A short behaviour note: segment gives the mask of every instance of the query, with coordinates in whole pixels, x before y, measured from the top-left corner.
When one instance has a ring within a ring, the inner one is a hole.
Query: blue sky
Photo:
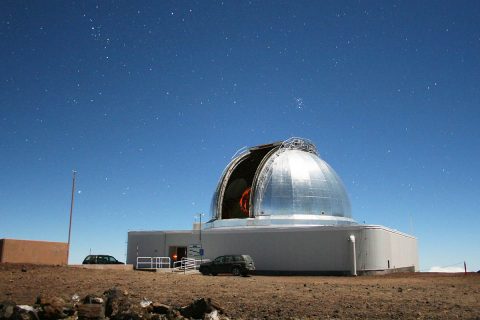
[[[351,199],[353,217],[360,222],[384,225],[413,234],[419,238],[420,269],[466,262],[471,270],[480,270],[480,172],[479,168],[480,152],[480,4],[475,1],[398,2],[230,1],[75,2],[59,1],[37,2],[1,1],[0,14],[0,237],[57,241],[67,241],[72,168],[78,171],[70,263],[78,263],[89,253],[109,253],[124,261],[128,230],[190,229],[196,213],[209,211],[211,197],[222,171],[238,148],[300,136],[314,141],[321,156],[341,175]]]

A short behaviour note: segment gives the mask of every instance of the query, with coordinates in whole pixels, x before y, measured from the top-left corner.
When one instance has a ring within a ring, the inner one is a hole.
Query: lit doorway
[[[170,257],[172,262],[172,266],[176,261],[180,261],[183,259],[181,258],[187,257],[187,247],[179,246],[170,246],[169,249],[169,257]]]

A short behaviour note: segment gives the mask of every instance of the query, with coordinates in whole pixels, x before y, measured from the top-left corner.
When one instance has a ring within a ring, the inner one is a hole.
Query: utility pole
[[[202,218],[203,214],[201,213],[199,214],[200,218],[199,217],[200,225],[199,235],[200,245],[200,258],[202,264],[203,262],[203,253],[202,236]]]
[[[75,185],[76,175],[77,172],[74,170],[71,172],[73,173],[72,182],[71,202],[70,213],[69,224],[68,239],[67,258],[67,266],[68,264],[69,254],[70,250],[71,230],[72,222],[72,218],[74,202]]]
[[[201,249],[202,247],[202,215],[204,215],[200,213],[199,216],[200,227],[199,232],[199,238]]]

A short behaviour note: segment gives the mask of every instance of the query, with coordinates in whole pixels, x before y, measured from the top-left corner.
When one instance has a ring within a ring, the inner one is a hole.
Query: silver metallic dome
[[[335,172],[325,161],[320,158],[314,145],[306,139],[292,138],[283,142],[253,147],[245,150],[240,154],[235,156],[225,170],[220,180],[212,201],[212,227],[252,225],[320,225],[349,224],[356,223],[352,220],[350,203],[345,189],[341,180]]]
[[[350,203],[344,187],[340,179],[332,168],[315,154],[299,150],[286,150],[273,156],[269,162],[262,168],[259,175],[261,179],[257,184],[254,196],[253,215],[273,215],[306,214],[325,215],[345,217],[351,217]]]

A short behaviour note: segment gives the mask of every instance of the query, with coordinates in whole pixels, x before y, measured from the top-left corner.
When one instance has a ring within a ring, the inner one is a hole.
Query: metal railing
[[[180,271],[186,273],[186,272],[198,270],[199,267],[202,262],[206,262],[208,260],[203,260],[191,258],[187,258],[185,257],[180,260],[181,261],[174,262],[172,271]]]
[[[191,258],[185,258],[185,257],[178,261],[174,262],[174,271],[182,271],[185,273],[188,271],[192,271],[196,270],[196,264],[195,259]]]
[[[170,269],[171,265],[171,261],[170,257],[137,257],[136,265],[136,269]]]
[[[195,261],[196,265],[196,269],[200,269],[199,268],[202,263],[210,262],[212,260],[208,259],[196,259]]]

